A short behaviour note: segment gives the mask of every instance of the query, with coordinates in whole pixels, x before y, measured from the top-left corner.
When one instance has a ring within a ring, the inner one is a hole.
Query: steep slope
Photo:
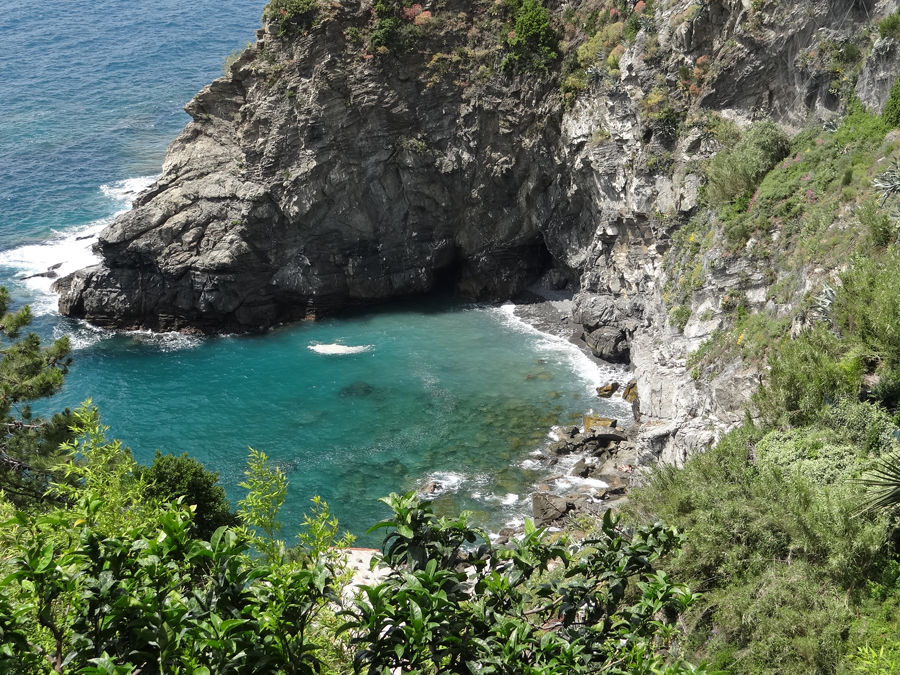
[[[60,281],[60,310],[103,326],[213,332],[249,329],[318,315],[347,305],[424,292],[445,280],[473,298],[509,298],[552,267],[555,284],[568,282],[577,289],[574,318],[585,327],[587,341],[602,358],[630,359],[636,370],[644,423],[638,450],[677,463],[739,421],[743,403],[758,381],[757,364],[732,361],[710,382],[698,382],[685,367],[687,355],[730,320],[722,301],[739,291],[747,311],[789,316],[808,287],[772,307],[766,290],[778,279],[771,262],[720,251],[721,262],[702,265],[676,308],[665,289],[674,281],[662,263],[675,235],[697,212],[704,162],[734,141],[732,130],[759,119],[773,119],[791,132],[838,116],[859,72],[859,96],[872,107],[885,104],[895,42],[875,40],[872,20],[896,9],[896,2],[844,0],[788,3],[734,0],[633,4],[599,0],[552,8],[562,56],[547,69],[510,66],[522,2],[436,2],[409,6],[343,1],[316,10],[316,21],[270,22],[224,76],[206,87],[185,107],[194,119],[169,149],[160,180],[99,237],[103,262]],[[687,314],[673,322],[672,310]]]

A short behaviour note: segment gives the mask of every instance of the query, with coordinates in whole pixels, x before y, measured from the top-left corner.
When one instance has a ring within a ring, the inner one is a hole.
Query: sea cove
[[[436,481],[439,507],[451,513],[463,508],[479,510],[481,522],[497,530],[530,514],[530,493],[541,466],[528,455],[544,445],[551,425],[569,422],[591,408],[624,419],[631,413],[628,404],[601,401],[594,388],[608,380],[628,377],[623,368],[602,370],[566,340],[541,334],[512,316],[513,306],[480,306],[440,297],[351,312],[316,322],[287,326],[260,335],[205,338],[137,333],[112,336],[84,327],[74,327],[73,336],[83,347],[75,352],[76,364],[63,392],[53,400],[53,405],[74,405],[91,395],[115,435],[126,439],[139,461],[150,462],[154,451],[190,454],[218,473],[232,500],[240,496],[248,445],[263,451],[285,469],[292,485],[283,516],[289,528],[300,520],[310,498],[318,493],[328,501],[344,526],[359,535],[383,514],[377,499],[389,493],[419,488]]]
[[[203,84],[220,74],[223,57],[253,38],[262,6],[255,2],[201,3],[190,14],[171,1],[142,8],[139,15],[125,15],[118,5],[70,3],[42,14],[8,12],[0,22],[0,34],[20,52],[5,76],[17,95],[4,98],[0,146],[4,211],[0,217],[0,282],[10,287],[15,303],[30,303],[35,314],[34,326],[44,339],[66,335],[72,339],[74,363],[63,392],[37,407],[53,410],[92,398],[114,437],[121,437],[141,462],[151,462],[154,452],[190,454],[218,473],[234,505],[249,446],[267,453],[290,474],[291,490],[283,515],[288,533],[296,526],[313,494],[325,497],[344,526],[359,535],[383,513],[378,497],[437,482],[438,504],[448,512],[471,507],[496,530],[530,513],[529,495],[539,471],[528,455],[546,443],[549,427],[593,409],[612,415],[629,416],[628,405],[612,406],[596,398],[593,387],[627,376],[621,368],[603,372],[569,342],[539,333],[514,317],[511,306],[476,305],[444,296],[351,311],[317,322],[285,326],[260,335],[199,338],[173,334],[112,334],[57,315],[49,277],[21,278],[54,269],[58,276],[93,262],[90,248],[103,226],[154,180],[167,146],[189,119],[180,109]]]

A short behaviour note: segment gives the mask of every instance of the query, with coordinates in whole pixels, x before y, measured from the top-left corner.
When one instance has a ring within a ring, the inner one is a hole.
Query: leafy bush
[[[789,153],[790,145],[787,137],[771,120],[752,124],[732,148],[723,149],[710,161],[707,171],[708,183],[706,193],[711,203],[719,205],[726,204],[743,195],[749,195],[771,169]]]
[[[514,12],[514,29],[506,41],[511,53],[507,54],[501,65],[501,69],[508,72],[518,69],[534,72],[546,71],[548,65],[556,59],[559,39],[552,26],[550,11],[538,0],[505,0],[505,4]]]
[[[0,672],[43,673],[55,672],[120,675],[133,672],[250,673],[262,672],[319,673],[322,665],[318,652],[323,639],[311,627],[330,612],[329,603],[336,602],[345,576],[340,562],[330,555],[306,556],[271,566],[250,560],[247,533],[219,527],[209,541],[196,539],[191,510],[185,505],[147,500],[145,476],[119,441],[107,442],[96,409],[84,406],[73,412],[75,440],[63,446],[70,453],[66,466],[74,480],[57,488],[66,496],[60,508],[50,513],[17,513],[0,526],[0,540],[4,548],[0,627],[3,637]],[[0,496],[0,511],[9,516],[6,502]]]
[[[681,542],[678,533],[658,523],[637,528],[631,535],[620,529],[611,511],[606,511],[596,537],[570,549],[563,542],[551,543],[528,522],[524,537],[507,548],[494,548],[485,534],[468,526],[468,513],[455,520],[439,518],[411,493],[382,500],[394,509],[394,517],[375,526],[393,528],[384,544],[385,561],[393,571],[379,586],[365,588],[340,631],[350,631],[358,648],[355,665],[370,672],[459,673],[665,673],[707,672],[705,668],[694,669],[666,652],[677,632],[676,619],[697,599],[685,586],[673,585],[666,574],[655,571],[654,563]],[[560,573],[549,574],[550,566],[559,566]],[[464,554],[459,548],[468,541],[470,549]]]
[[[208,540],[218,528],[223,526],[234,527],[240,523],[239,518],[232,512],[223,487],[218,482],[218,473],[206,471],[202,464],[185,453],[180,456],[164,455],[157,451],[152,465],[140,473],[147,482],[146,494],[148,498],[163,501],[175,501],[181,497],[184,504],[196,506],[193,521],[197,538]]]
[[[285,35],[292,31],[309,29],[316,21],[319,8],[317,0],[270,0],[263,10],[263,22],[277,22],[280,28],[279,35]]]
[[[84,500],[70,513],[31,519],[20,513],[14,522],[23,532],[11,551],[13,573],[2,582],[7,602],[0,605],[0,624],[4,629],[4,653],[0,661],[6,672],[46,673],[46,665],[71,673],[190,672],[196,675],[231,672],[316,673],[321,666],[308,628],[331,601],[338,601],[335,568],[326,558],[308,566],[267,567],[248,564],[246,539],[226,528],[218,529],[209,542],[192,539],[189,513],[172,507],[158,514],[155,527],[126,528],[114,534],[96,529],[93,516],[104,503],[96,497]],[[30,628],[38,625],[52,637],[45,648]],[[66,534],[72,546],[55,544],[50,533]]]

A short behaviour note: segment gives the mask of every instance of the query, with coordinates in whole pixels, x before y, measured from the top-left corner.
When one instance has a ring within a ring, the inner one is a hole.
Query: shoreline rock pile
[[[547,467],[558,467],[561,471],[555,475],[551,475],[538,484],[532,496],[532,516],[537,526],[563,526],[565,520],[580,514],[596,516],[611,508],[624,504],[627,500],[627,492],[633,481],[637,466],[647,463],[634,442],[638,426],[634,425],[625,430],[617,429],[615,419],[586,416],[583,427],[568,426],[555,429],[558,440],[548,446],[546,459]]]

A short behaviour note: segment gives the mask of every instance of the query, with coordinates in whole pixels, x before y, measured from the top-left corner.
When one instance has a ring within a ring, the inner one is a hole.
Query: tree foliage
[[[312,628],[339,598],[340,586],[346,580],[341,562],[332,555],[309,555],[272,563],[253,559],[252,546],[259,541],[243,529],[218,528],[208,540],[199,538],[192,522],[195,510],[181,500],[163,503],[146,498],[145,476],[119,441],[108,442],[95,407],[85,406],[74,412],[76,437],[67,446],[72,481],[57,487],[66,497],[64,505],[52,512],[13,513],[0,527],[0,543],[3,547],[0,613],[0,673],[89,673],[93,674],[178,673],[320,673],[322,640]],[[314,537],[323,549],[334,543],[322,540],[329,530],[317,511],[308,521],[315,525]],[[9,512],[11,505],[0,500],[0,514]]]
[[[175,501],[181,497],[186,504],[196,506],[193,524],[197,531],[198,538],[208,540],[219,527],[226,526],[233,527],[240,524],[240,520],[236,514],[232,512],[223,487],[218,482],[218,472],[208,472],[200,462],[184,453],[180,456],[168,454],[164,455],[157,451],[152,465],[141,472],[147,484],[146,493],[149,498],[161,501]]]
[[[539,0],[505,0],[505,5],[512,11],[514,26],[505,39],[510,52],[504,59],[501,65],[502,70],[509,72],[519,69],[535,72],[545,71],[550,64],[556,59],[559,39],[553,27],[550,12]]]
[[[6,288],[0,288],[0,390],[0,487],[10,499],[20,504],[44,501],[50,481],[59,479],[60,444],[70,438],[71,413],[68,409],[47,419],[32,415],[30,402],[55,394],[61,387],[70,363],[68,338],[60,338],[47,347],[42,347],[39,337],[34,332],[21,337],[19,333],[31,323],[30,309],[26,306],[14,312],[10,312],[10,299]]]
[[[620,528],[616,517],[607,510],[597,537],[570,547],[564,539],[554,542],[528,522],[524,537],[505,547],[494,547],[484,533],[468,525],[469,513],[453,519],[436,517],[428,502],[423,502],[412,493],[382,500],[394,509],[394,517],[375,526],[393,528],[384,541],[384,560],[392,570],[383,584],[364,588],[341,631],[349,631],[357,648],[355,670],[373,675],[397,672],[426,674],[439,673],[571,674],[593,672],[620,673],[662,673],[707,672],[682,663],[677,656],[677,619],[697,597],[653,566],[660,557],[676,550],[682,541],[678,532],[659,523],[629,533]]]

